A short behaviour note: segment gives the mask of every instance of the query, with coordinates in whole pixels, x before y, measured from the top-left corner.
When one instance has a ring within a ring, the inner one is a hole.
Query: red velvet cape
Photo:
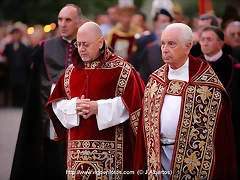
[[[144,85],[140,77],[131,65],[118,56],[112,53],[106,48],[104,52],[96,61],[85,63],[82,61],[76,51],[73,57],[73,65],[69,66],[65,72],[60,78],[48,102],[46,107],[52,121],[58,137],[62,141],[66,139],[68,145],[67,150],[68,154],[67,156],[68,178],[78,179],[88,176],[88,174],[78,174],[82,172],[106,172],[111,170],[116,173],[112,177],[128,179],[132,176],[123,176],[124,170],[133,171],[133,162],[136,130],[138,122],[140,116],[141,100],[143,96]],[[63,99],[70,99],[76,97],[80,97],[83,95],[92,100],[96,100],[113,98],[120,95],[130,115],[130,119],[122,124],[99,131],[98,129],[95,115],[93,115],[87,119],[80,118],[80,125],[69,130],[65,129],[53,112],[51,103]],[[98,178],[102,179],[107,178],[108,175],[104,174],[91,174],[90,180]]]
[[[218,78],[208,63],[204,61],[195,59],[190,55],[189,66],[189,82],[173,80],[168,80],[167,75],[169,66],[165,65],[153,73],[150,77],[144,93],[142,117],[139,123],[135,159],[135,171],[148,169],[149,174],[143,175],[139,175],[135,174],[135,179],[162,179],[161,171],[162,171],[161,159],[160,128],[160,121],[161,110],[165,94],[178,95],[182,95],[182,106],[179,119],[170,170],[172,174],[169,179],[184,179],[188,177],[191,179],[212,179],[216,180],[225,179],[237,179],[236,170],[236,157],[232,123],[231,118],[231,106],[229,98],[226,92]]]

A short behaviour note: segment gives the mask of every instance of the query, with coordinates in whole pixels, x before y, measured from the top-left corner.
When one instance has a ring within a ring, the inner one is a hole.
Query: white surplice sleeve
[[[58,118],[59,120],[65,128],[70,129],[73,127],[78,126],[79,124],[80,118],[79,120],[79,115],[77,115],[76,108],[76,103],[77,97],[74,98],[70,100],[62,100],[55,102],[52,103],[52,108],[54,112]]]
[[[103,100],[99,100],[97,101],[98,105],[98,113],[96,116],[98,127],[99,130],[101,130],[117,125],[122,123],[126,121],[129,117],[129,113],[126,108],[123,102],[122,101],[121,97],[116,97],[112,99]]]

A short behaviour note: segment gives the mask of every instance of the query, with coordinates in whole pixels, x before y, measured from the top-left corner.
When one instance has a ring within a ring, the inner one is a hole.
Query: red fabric
[[[114,49],[115,49],[115,45],[116,41],[120,39],[123,40],[127,40],[129,42],[128,55],[127,59],[125,59],[129,62],[130,61],[130,57],[132,53],[132,49],[134,44],[135,39],[134,36],[124,37],[122,37],[117,34],[113,33],[111,38],[111,42],[110,46]]]
[[[130,115],[130,120],[123,123],[124,132],[123,133],[123,164],[124,170],[133,171],[133,162],[135,142],[135,132],[132,120],[133,119],[131,115],[138,110],[140,113],[141,104],[141,100],[143,96],[144,85],[138,74],[132,67],[132,66],[122,59],[108,51],[105,51],[96,61],[96,62],[100,61],[99,65],[95,68],[84,68],[84,64],[76,52],[73,55],[73,63],[75,67],[72,71],[70,79],[70,86],[71,98],[78,97],[80,98],[83,94],[87,98],[94,100],[107,99],[116,97],[116,89],[119,82],[119,77],[124,66],[129,66],[130,74],[127,81],[124,93],[121,97]],[[115,141],[116,126],[99,131],[97,125],[96,116],[92,115],[87,119],[80,118],[80,125],[71,129],[70,133],[70,140],[94,140]],[[67,99],[67,95],[64,88],[64,73],[60,78],[52,94],[51,95],[46,107],[52,121],[57,134],[60,141],[64,141],[68,133],[53,112],[51,103],[63,99]],[[108,62],[114,63],[116,67],[108,68],[102,63],[112,64]],[[106,58],[107,55],[110,58]]]
[[[224,88],[216,86],[222,90],[222,100],[221,107],[219,111],[217,122],[215,126],[216,130],[214,136],[214,150],[213,167],[210,176],[212,180],[231,179],[235,180],[237,178],[236,157],[234,140],[232,123],[231,118],[231,106],[229,98]],[[139,122],[135,155],[135,161],[134,166],[135,172],[141,172],[141,174],[147,170],[147,157],[146,155],[147,149],[146,135],[143,123],[144,123],[143,115]],[[189,74],[189,84],[192,85],[194,84],[193,80],[200,76],[206,69],[210,65],[204,61],[198,60],[190,56],[189,67],[190,71]],[[148,179],[147,174],[140,175],[136,173],[133,179]],[[176,144],[173,153],[173,159],[175,159]],[[153,76],[149,76],[157,81],[161,81],[159,79]],[[209,86],[209,84],[205,83],[199,83],[202,85]],[[167,82],[161,82],[166,86]],[[178,128],[176,135],[178,135],[179,127]],[[166,67],[165,76],[167,76],[166,71],[167,73]],[[172,161],[171,166],[172,170],[173,163]],[[181,114],[184,112],[181,112],[180,116],[181,118]],[[138,171],[142,169],[144,171]]]

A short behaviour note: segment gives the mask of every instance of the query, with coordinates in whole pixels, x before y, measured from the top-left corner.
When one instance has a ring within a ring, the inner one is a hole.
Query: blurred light
[[[29,35],[30,34],[33,34],[34,32],[34,27],[29,27],[27,31]]]
[[[51,23],[50,26],[51,26],[51,30],[54,30],[56,28],[56,24],[55,23]]]
[[[50,25],[46,25],[44,28],[44,32],[49,32],[51,30],[51,26]]]

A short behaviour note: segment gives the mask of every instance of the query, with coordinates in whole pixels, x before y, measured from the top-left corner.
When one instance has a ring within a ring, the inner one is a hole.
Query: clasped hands
[[[81,116],[85,119],[89,118],[90,116],[98,113],[98,105],[97,101],[92,101],[89,99],[85,99],[85,97],[83,94],[79,100],[79,97],[76,101],[76,108],[77,114]]]

